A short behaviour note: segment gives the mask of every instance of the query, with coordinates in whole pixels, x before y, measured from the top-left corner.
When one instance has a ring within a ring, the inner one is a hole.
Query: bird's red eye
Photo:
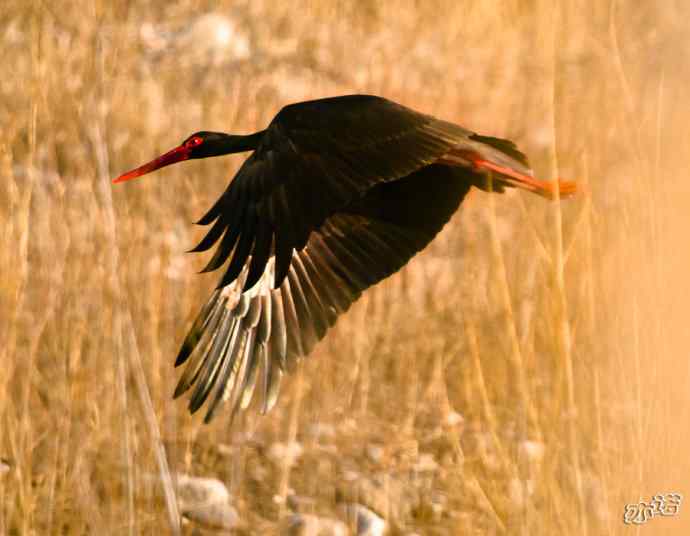
[[[200,145],[203,141],[202,137],[196,136],[188,140],[187,145],[190,146],[196,146]]]

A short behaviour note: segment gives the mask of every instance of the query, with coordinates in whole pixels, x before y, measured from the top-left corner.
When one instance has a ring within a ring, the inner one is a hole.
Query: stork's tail
[[[481,172],[482,179],[475,185],[481,189],[489,191],[503,191],[503,187],[518,187],[551,199],[556,197],[557,191],[560,197],[566,197],[577,193],[577,187],[575,182],[558,179],[557,181],[543,181],[535,178],[524,154],[520,152],[512,142],[508,140],[474,134],[463,143],[455,147],[440,159],[439,163],[469,167]]]

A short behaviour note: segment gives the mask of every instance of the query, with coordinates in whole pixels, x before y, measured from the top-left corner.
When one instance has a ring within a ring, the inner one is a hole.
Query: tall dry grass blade
[[[581,462],[580,444],[578,436],[576,416],[578,411],[575,392],[575,378],[573,369],[572,336],[568,313],[564,271],[566,259],[563,242],[563,219],[560,201],[560,192],[556,192],[555,201],[552,205],[552,213],[554,245],[553,273],[557,305],[555,319],[559,357],[564,367],[567,395],[567,419],[565,423],[568,435],[568,447],[579,506],[578,524],[584,535],[588,533],[588,522],[585,516],[585,508]],[[549,12],[546,43],[548,48],[547,58],[549,73],[547,78],[548,126],[551,136],[548,153],[549,168],[549,176],[558,177],[557,135],[556,130],[556,77],[558,70],[558,56],[561,20],[559,6],[548,5]]]
[[[176,496],[169,467],[156,416],[146,382],[146,378],[134,332],[134,326],[126,303],[123,299],[119,279],[119,255],[116,230],[107,152],[102,125],[94,125],[92,132],[93,147],[96,151],[99,173],[98,190],[104,205],[107,235],[112,248],[110,263],[111,282],[118,307],[114,313],[127,339],[127,353],[133,369],[133,374],[143,409],[158,465],[167,508],[169,525],[173,534],[180,535],[180,515],[178,509]],[[133,533],[136,521],[133,501],[133,477],[129,472],[127,486],[132,489],[129,493],[129,509],[130,521],[129,530]],[[127,457],[128,471],[134,465],[127,446]],[[118,363],[125,363],[123,356],[118,355]],[[126,401],[126,386],[123,385],[123,395]],[[124,415],[125,423],[129,416]]]
[[[523,199],[522,196],[515,196],[517,204],[520,209],[521,216],[526,223],[527,221],[527,229],[529,230],[535,244],[539,258],[549,266],[553,265],[553,260],[551,255],[544,244],[544,243],[537,230],[537,227],[534,223],[528,212]]]
[[[518,435],[523,438],[527,438],[532,432],[540,435],[538,417],[529,392],[529,384],[526,374],[526,370],[517,330],[517,322],[513,309],[508,276],[502,249],[497,230],[495,196],[490,194],[488,198],[489,208],[489,223],[492,260],[496,270],[495,280],[500,293],[504,322],[504,328],[507,334],[510,346],[509,358],[516,385],[517,393],[520,401],[519,430]]]
[[[293,398],[289,413],[288,429],[285,438],[285,448],[286,452],[292,449],[296,441],[300,414],[304,392],[304,371],[303,360],[299,359],[296,364]],[[285,513],[286,503],[292,469],[294,461],[291,456],[286,456],[283,460],[280,467],[277,490],[279,503],[279,519],[282,519]]]
[[[486,512],[495,523],[499,533],[503,534],[507,532],[506,522],[502,519],[481,483],[476,476],[471,476],[466,483],[466,487],[475,498],[479,507]]]
[[[477,388],[481,402],[484,417],[489,427],[489,432],[495,447],[501,459],[504,470],[515,473],[515,466],[511,461],[497,433],[499,427],[492,404],[489,398],[481,363],[481,359],[477,337],[477,331],[474,322],[466,315],[464,324],[466,336],[475,371]]]
[[[591,254],[590,246],[591,248],[591,219],[593,207],[592,202],[591,193],[589,189],[590,182],[589,177],[589,170],[587,162],[587,156],[585,152],[583,159],[583,172],[580,178],[582,186],[582,194],[584,197],[584,202],[578,213],[573,229],[572,235],[567,245],[564,246],[563,265],[567,265],[571,254],[574,250],[577,238],[581,236],[585,243],[585,250]],[[585,272],[585,276],[589,277],[592,272]]]

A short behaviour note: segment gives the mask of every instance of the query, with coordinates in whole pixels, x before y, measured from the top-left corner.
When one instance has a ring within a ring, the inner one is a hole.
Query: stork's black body
[[[202,132],[190,136],[179,148],[117,179],[125,181],[176,161],[253,150],[223,194],[199,223],[212,225],[195,252],[217,246],[206,270],[227,266],[221,280],[184,340],[175,365],[188,363],[174,395],[178,396],[193,386],[190,410],[197,411],[210,397],[207,421],[222,401],[232,400],[233,412],[248,405],[258,384],[266,412],[275,403],[282,374],[300,357],[307,355],[335,322],[366,289],[399,270],[442,229],[472,186],[487,189],[491,173],[493,189],[501,192],[504,186],[518,186],[550,197],[553,189],[532,177],[525,157],[507,140],[483,136],[375,96],[353,95],[294,104],[283,108],[265,130],[249,136]],[[562,193],[570,193],[572,186],[561,183]]]

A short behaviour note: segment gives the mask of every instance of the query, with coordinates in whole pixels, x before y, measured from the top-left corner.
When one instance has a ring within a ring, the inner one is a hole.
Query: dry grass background
[[[147,534],[171,531],[158,480],[162,444],[171,471],[220,478],[229,485],[246,533],[276,533],[289,512],[286,495],[309,498],[308,511],[335,517],[343,486],[355,477],[384,479],[389,504],[379,509],[393,534],[688,534],[688,505],[675,518],[653,519],[637,530],[621,523],[625,504],[662,491],[690,494],[688,443],[689,254],[687,234],[690,204],[690,50],[687,3],[678,1],[507,1],[269,2],[38,2],[7,0],[0,14],[0,125],[0,364],[0,455],[11,467],[0,478],[0,534]],[[511,137],[529,155],[539,175],[576,178],[587,186],[583,196],[557,204],[515,191],[498,197],[475,192],[430,248],[359,302],[286,384],[277,408],[266,418],[251,412],[229,428],[225,415],[206,427],[170,397],[177,377],[171,363],[186,328],[218,276],[194,274],[205,258],[183,254],[203,232],[190,224],[218,197],[242,156],[181,164],[135,183],[113,187],[109,179],[167,149],[197,129],[249,132],[263,127],[284,103],[353,91],[380,94],[487,134]],[[226,49],[213,48],[209,30],[194,25],[205,12],[230,16],[237,26]],[[267,456],[272,444],[297,440],[305,450],[294,466]],[[542,458],[526,455],[531,444],[544,446]],[[153,411],[147,410],[142,379],[149,392]]]

